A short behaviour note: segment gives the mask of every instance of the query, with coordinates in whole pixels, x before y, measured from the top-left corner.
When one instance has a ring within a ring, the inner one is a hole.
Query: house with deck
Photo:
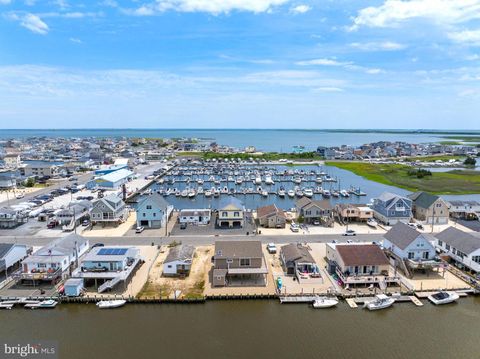
[[[257,208],[257,219],[260,226],[267,228],[285,228],[286,222],[286,217],[285,212],[274,204],[266,206],[260,207]]]
[[[140,254],[140,250],[135,247],[129,247],[105,246],[92,248],[85,256],[82,260],[78,268],[73,272],[72,277],[76,278],[80,278],[84,280],[84,287],[89,287],[94,286],[98,293],[102,293],[113,288],[122,282],[126,286],[136,268],[144,262]]]
[[[211,217],[211,209],[183,209],[179,211],[178,220],[179,223],[185,223],[199,225],[206,225],[210,223]]]
[[[314,224],[312,223],[318,222],[324,225],[329,226],[333,226],[333,208],[331,205],[329,200],[312,200],[306,197],[303,197],[296,201],[295,206],[296,210],[297,218],[301,219],[302,218],[305,223]]]
[[[167,224],[170,217],[173,211],[173,205],[169,204],[161,195],[157,193],[153,193],[153,194],[146,196],[137,204],[136,208],[137,226],[139,227],[141,226],[147,228],[164,228]]]
[[[299,243],[292,243],[281,247],[280,254],[281,263],[285,273],[296,277],[300,282],[306,279],[315,278],[320,278],[320,271],[308,248],[304,245]]]
[[[212,284],[214,287],[231,286],[266,286],[268,270],[265,259],[263,254],[261,241],[249,241],[242,240],[238,241],[215,241],[215,250],[213,259]]]
[[[373,218],[373,210],[369,207],[365,205],[340,203],[335,205],[335,214],[339,217],[341,222],[345,223],[346,222],[365,222],[369,220],[367,219]]]
[[[476,201],[451,200],[447,203],[449,203],[449,209],[450,217],[455,219],[474,220],[480,220],[480,203]]]
[[[118,195],[114,194],[109,195],[94,201],[90,214],[91,221],[94,223],[114,223],[118,224],[124,222],[128,217],[129,213],[124,202]]]
[[[414,218],[427,224],[448,224],[449,216],[449,210],[447,202],[440,197],[426,192],[416,192],[409,195],[408,194],[408,198],[412,200],[413,207],[412,212]]]
[[[398,222],[408,223],[412,217],[412,206],[413,208],[412,200],[406,197],[387,192],[385,192],[377,198],[374,198],[372,208],[374,213],[374,217],[381,222],[387,225],[393,225]]]
[[[239,228],[244,227],[245,219],[245,207],[240,200],[233,196],[228,196],[221,199],[218,209],[217,219],[216,223],[218,227],[225,228]]]
[[[440,264],[440,260],[436,260],[436,252],[434,244],[435,238],[431,235],[422,233],[402,222],[398,222],[384,235],[383,246],[389,255],[396,259],[398,264],[404,271],[407,276],[413,275],[412,271],[419,269],[420,270],[438,268]],[[404,263],[408,268],[403,268]]]
[[[327,250],[326,254],[329,273],[337,275],[340,284],[346,288],[357,287],[378,287],[383,290],[390,285],[398,285],[400,282],[400,277],[389,274],[390,265],[387,257],[378,245],[365,243],[359,244],[348,244],[326,243]]]
[[[15,273],[15,279],[20,280],[21,283],[51,282],[53,284],[64,277],[76,267],[80,257],[87,252],[89,245],[88,239],[79,235],[73,233],[64,237],[54,239],[53,241],[35,252],[22,261],[21,270]]]
[[[163,264],[163,276],[187,276],[190,272],[191,267],[193,260],[195,249],[195,247],[191,245],[179,245],[169,249],[169,252]]]
[[[453,264],[473,273],[480,273],[480,235],[477,233],[468,233],[454,227],[450,227],[435,235],[436,242],[435,243],[437,250],[442,256],[448,256]]]

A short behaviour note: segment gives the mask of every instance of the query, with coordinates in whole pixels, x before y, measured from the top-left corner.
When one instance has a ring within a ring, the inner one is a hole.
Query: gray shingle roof
[[[169,252],[164,262],[165,263],[166,263],[179,260],[186,260],[190,259],[190,261],[193,257],[193,254],[195,250],[194,246],[190,245],[181,245],[170,248]]]
[[[263,257],[263,254],[260,241],[215,241],[215,258],[259,258]]]
[[[431,207],[440,197],[426,192],[416,192],[407,196],[414,202],[414,204],[418,207],[419,207],[427,209]]]
[[[416,230],[417,229],[412,228],[406,224],[401,222],[397,222],[386,234],[385,232],[384,238],[388,240],[399,248],[404,249],[410,244],[417,238],[422,234]]]
[[[156,208],[164,210],[171,205],[163,198],[163,196],[157,193],[152,193],[154,194],[149,195],[144,198],[139,202],[138,207],[140,207],[144,205],[147,201],[153,204]]]
[[[308,250],[308,248],[298,243],[292,243],[282,247],[281,250],[286,262],[294,262],[311,263],[315,263],[315,261]]]
[[[0,243],[0,259],[2,259],[10,250],[14,245],[15,244],[4,243]]]
[[[435,238],[442,241],[460,251],[468,255],[469,254],[479,249],[480,249],[480,237],[474,235],[463,231],[458,229],[454,227],[450,227],[435,235]]]

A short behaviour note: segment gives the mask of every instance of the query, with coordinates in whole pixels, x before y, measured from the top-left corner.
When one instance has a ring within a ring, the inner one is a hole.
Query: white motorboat
[[[204,182],[204,180],[202,179],[198,179],[197,182],[197,184],[202,185]]]
[[[312,189],[304,189],[303,194],[305,197],[309,198],[313,197],[313,193],[314,194]]]
[[[262,192],[261,190],[261,195],[264,197],[268,197],[268,192],[264,190]]]
[[[14,304],[15,303],[8,303],[0,302],[0,309],[7,309],[9,310],[13,308]]]
[[[338,300],[336,297],[328,297],[322,296],[324,297],[318,297],[314,300],[313,305],[313,307],[317,309],[328,308],[333,307],[337,305],[339,301]]]
[[[377,228],[378,224],[378,223],[375,219],[371,218],[367,220],[367,225],[373,228]]]
[[[274,183],[274,182],[271,175],[267,175],[265,179],[265,184],[269,185],[273,185]]]
[[[36,303],[28,303],[24,305],[24,308],[31,309],[50,309],[55,308],[58,303],[57,301],[53,300],[43,300],[45,301],[40,301]]]
[[[241,185],[243,182],[243,177],[238,177],[235,182],[236,182],[237,185]]]
[[[455,292],[440,291],[429,296],[428,297],[428,298],[433,304],[438,305],[446,304],[454,302],[459,299],[459,295]]]
[[[228,194],[229,192],[229,191],[228,187],[225,186],[221,191],[222,194]]]
[[[196,194],[195,190],[190,190],[188,193],[188,197],[190,198],[194,198],[196,195]]]
[[[197,192],[197,194],[203,194],[204,192],[204,191],[203,187],[198,187]]]
[[[185,197],[184,198],[188,196],[188,190],[183,190],[181,193],[181,197]]]
[[[303,180],[299,177],[297,177],[294,179],[294,183],[296,184],[300,184],[302,181]]]
[[[301,196],[302,198],[304,194],[302,190],[298,189],[295,191],[295,195],[300,198]]]
[[[315,181],[317,182],[315,183],[322,183],[323,181],[324,180],[320,177],[317,177]]]
[[[343,190],[340,191],[340,195],[343,197],[349,197],[350,195],[347,191],[343,189]]]
[[[109,309],[121,307],[125,305],[126,304],[126,300],[107,300],[103,301],[100,301],[96,304],[98,308],[103,309]]]
[[[285,197],[286,192],[285,191],[284,189],[279,189],[278,194],[278,196],[282,198]]]
[[[290,198],[296,197],[295,196],[295,191],[291,190],[290,189],[287,193]]]
[[[212,191],[208,190],[207,189],[204,193],[204,196],[207,197],[211,197],[212,195]]]
[[[324,196],[322,197],[329,198],[330,198],[331,194],[332,193],[328,190],[324,190],[322,194]]]
[[[255,181],[254,179],[254,183],[258,185],[262,183],[262,180],[260,176],[256,176]]]
[[[371,301],[367,302],[364,304],[364,308],[366,308],[370,310],[375,310],[384,309],[389,307],[392,306],[395,301],[395,298],[389,297],[387,295],[383,294],[379,294],[374,297],[376,298]]]

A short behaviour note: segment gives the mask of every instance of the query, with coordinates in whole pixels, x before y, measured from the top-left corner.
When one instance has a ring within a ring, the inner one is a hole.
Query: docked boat
[[[188,190],[183,190],[181,193],[181,197],[185,197],[184,198],[188,196],[189,192]]]
[[[264,190],[262,192],[261,190],[261,195],[264,197],[268,197],[268,192]]]
[[[343,190],[341,190],[340,193],[341,196],[344,197],[348,197],[351,195],[347,192],[349,191]]]
[[[99,309],[111,309],[121,307],[125,305],[126,304],[126,300],[107,300],[105,301],[101,301],[96,304]]]
[[[323,180],[321,177],[317,177],[315,181],[315,182],[320,184],[324,181]]]
[[[290,198],[296,197],[295,196],[295,191],[291,190],[290,189],[287,193]]]
[[[203,187],[198,187],[197,192],[197,194],[203,194],[204,192],[204,191]]]
[[[196,194],[195,190],[190,190],[188,193],[188,197],[190,198],[194,198],[196,195]]]
[[[312,189],[306,189],[303,191],[303,195],[308,198],[309,198],[313,197],[313,193],[314,194]]]
[[[24,305],[24,308],[31,309],[50,309],[55,308],[58,303],[57,301],[53,300],[46,300],[42,301],[37,301],[37,303],[28,303]]]
[[[243,182],[243,177],[238,177],[235,182],[236,182],[237,185],[241,185]]]
[[[395,301],[395,299],[384,294],[379,294],[374,297],[376,298],[371,301],[367,302],[364,304],[364,308],[366,308],[370,310],[378,310],[387,308],[391,306],[392,306]]]
[[[336,297],[329,297],[321,296],[323,297],[318,297],[314,300],[313,305],[313,307],[317,309],[328,308],[333,307],[337,305],[339,301],[338,300]]]
[[[332,197],[338,198],[340,195],[340,193],[339,192],[334,190],[334,191],[331,192]]]
[[[273,185],[274,183],[274,182],[271,175],[267,175],[265,179],[265,184],[269,185]]]
[[[227,188],[225,185],[221,191],[222,194],[228,194],[229,192],[228,186]]]
[[[299,177],[295,177],[297,178],[294,178],[293,182],[296,184],[300,184],[302,181],[303,180]]]
[[[254,183],[258,185],[262,183],[262,180],[260,176],[256,176],[254,182]]]
[[[370,217],[367,221],[367,225],[373,228],[377,228],[378,224],[378,223],[375,219],[371,218]]]
[[[5,309],[9,310],[13,308],[14,304],[15,303],[10,303],[0,302],[0,309]]]
[[[284,198],[286,193],[284,189],[279,189],[277,194],[278,194],[279,197]]]
[[[438,305],[446,304],[454,302],[459,299],[459,295],[455,292],[440,291],[429,296],[428,297],[428,298],[433,304]]]
[[[198,179],[197,182],[197,184],[201,185],[204,184],[204,180],[202,179]]]
[[[204,192],[204,196],[206,197],[210,197],[212,196],[212,192],[211,190],[207,190]]]
[[[300,198],[301,196],[302,198],[304,194],[302,190],[298,189],[295,191],[295,195]]]

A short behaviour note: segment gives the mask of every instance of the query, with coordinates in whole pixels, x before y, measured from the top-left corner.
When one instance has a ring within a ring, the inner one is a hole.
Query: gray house
[[[313,223],[317,221],[325,225],[329,226],[333,224],[333,208],[331,205],[329,200],[312,200],[306,197],[302,197],[297,201],[295,205],[298,218],[299,217],[303,217],[305,223]]]
[[[316,264],[307,247],[299,243],[292,243],[281,247],[280,256],[284,270],[287,275],[293,275],[298,276],[299,273],[313,273],[318,272],[318,268]]]
[[[190,271],[193,260],[194,253],[195,247],[191,245],[181,245],[170,248],[169,252],[163,264],[163,276],[171,276],[188,275]]]
[[[412,200],[406,197],[387,192],[384,192],[382,195],[374,199],[372,208],[374,212],[374,217],[380,221],[388,225],[393,225],[398,222],[403,222],[408,223],[412,217]]]
[[[267,286],[267,277],[268,271],[264,257],[260,241],[245,241],[219,241],[215,242],[215,248],[212,286]]]
[[[0,210],[0,229],[5,229],[14,228],[28,221],[28,216],[20,211],[11,208],[3,207]]]
[[[138,204],[136,209],[137,219],[137,225],[138,227],[142,226],[148,228],[160,228],[165,226],[169,219],[173,210],[173,205],[170,205],[160,194],[154,193],[141,200]]]
[[[121,198],[114,194],[112,194],[97,200],[93,203],[93,207],[91,211],[91,221],[94,223],[120,223],[126,220],[128,216],[128,212],[126,208],[125,204]]]
[[[412,200],[413,204],[412,212],[415,219],[426,222],[428,224],[448,224],[449,214],[449,210],[447,202],[440,197],[439,196],[424,192],[416,192],[407,196]]]

